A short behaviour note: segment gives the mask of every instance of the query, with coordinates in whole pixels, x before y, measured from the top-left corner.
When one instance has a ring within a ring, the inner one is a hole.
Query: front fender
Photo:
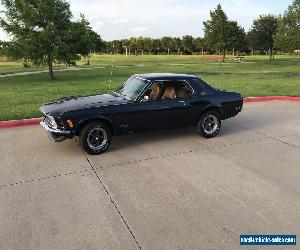
[[[116,133],[115,128],[113,121],[108,117],[103,115],[94,115],[92,116],[84,117],[84,118],[77,122],[77,124],[75,128],[76,134],[78,134],[83,126],[88,123],[94,121],[101,121],[106,123],[110,128],[113,135],[117,134]]]

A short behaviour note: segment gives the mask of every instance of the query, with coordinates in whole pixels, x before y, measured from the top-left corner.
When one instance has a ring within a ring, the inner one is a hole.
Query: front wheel
[[[197,132],[206,138],[211,138],[215,137],[218,133],[221,127],[221,121],[219,113],[217,111],[211,110],[213,111],[208,111],[203,114],[199,120],[196,127],[197,128]]]
[[[94,122],[87,124],[81,131],[79,135],[79,140],[81,148],[88,153],[92,155],[98,155],[104,153],[109,147],[111,143],[111,140],[112,136],[111,131],[106,124],[105,124],[101,122]]]

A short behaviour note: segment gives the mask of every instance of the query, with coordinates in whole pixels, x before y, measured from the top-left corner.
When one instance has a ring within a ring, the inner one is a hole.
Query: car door
[[[187,110],[189,107],[187,104],[185,97],[180,99],[164,100],[155,101],[151,102],[140,102],[136,104],[136,109],[134,117],[134,120],[130,121],[132,122],[136,132],[152,131],[156,130],[165,129],[169,129],[183,127],[187,126],[187,118],[188,114]]]

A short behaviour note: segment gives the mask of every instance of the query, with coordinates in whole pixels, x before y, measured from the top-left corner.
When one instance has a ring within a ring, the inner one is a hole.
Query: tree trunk
[[[272,61],[272,56],[273,52],[272,48],[269,49],[270,61]]]
[[[88,53],[87,58],[87,65],[90,65],[90,55]]]
[[[235,49],[233,49],[233,57],[235,57]]]
[[[222,62],[225,62],[226,50],[224,48],[222,52],[223,52],[222,58]]]
[[[54,80],[54,79],[53,64],[51,55],[48,55],[48,74],[49,80]]]

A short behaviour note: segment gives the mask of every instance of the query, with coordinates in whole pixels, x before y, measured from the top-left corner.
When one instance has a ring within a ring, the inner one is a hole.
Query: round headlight
[[[56,128],[58,127],[56,122],[54,118],[52,116],[48,116],[50,124],[54,129],[58,129]]]

